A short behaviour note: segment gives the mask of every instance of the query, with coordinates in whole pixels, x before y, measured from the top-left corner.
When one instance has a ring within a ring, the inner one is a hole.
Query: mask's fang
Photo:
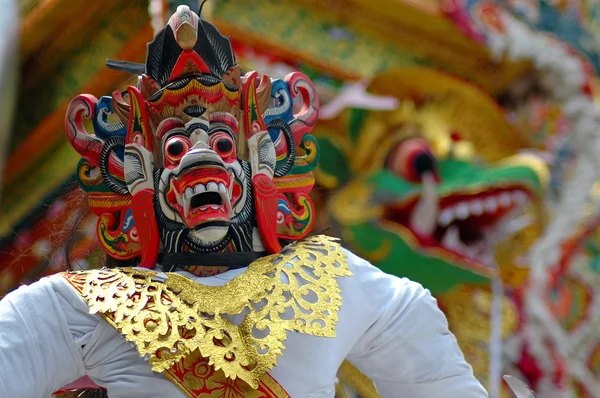
[[[233,192],[233,188],[235,183],[235,175],[233,171],[230,171],[229,173],[230,179],[230,183],[228,189],[229,202],[230,200],[231,202]]]
[[[191,200],[189,197],[188,199],[184,199],[183,207],[184,209],[184,216],[187,217],[189,216],[190,210],[190,204]]]

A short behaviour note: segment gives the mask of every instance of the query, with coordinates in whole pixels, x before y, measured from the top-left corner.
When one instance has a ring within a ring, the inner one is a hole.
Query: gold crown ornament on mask
[[[228,38],[186,6],[181,6],[149,45],[145,65],[113,60],[106,63],[111,68],[138,75],[138,84],[99,99],[87,94],[78,95],[70,103],[66,117],[66,132],[71,145],[83,156],[76,169],[80,187],[88,193],[91,210],[98,215],[97,232],[104,251],[117,260],[138,259],[142,267],[153,268],[158,260],[164,265],[177,266],[245,264],[265,254],[280,252],[281,241],[298,240],[307,236],[313,224],[314,207],[308,195],[314,184],[313,172],[318,160],[318,145],[311,132],[317,120],[319,104],[313,83],[302,73],[294,72],[281,79],[272,79],[253,71],[242,76]],[[83,118],[91,119],[95,134],[87,133]],[[297,113],[293,111],[294,100],[302,105]]]

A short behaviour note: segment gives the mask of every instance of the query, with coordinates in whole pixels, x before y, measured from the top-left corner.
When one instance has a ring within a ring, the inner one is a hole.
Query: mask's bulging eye
[[[432,152],[428,143],[424,140],[417,138],[412,138],[400,142],[392,151],[387,161],[387,168],[406,180],[415,183],[421,182],[424,174],[430,172],[437,180],[438,176],[437,161]]]
[[[171,142],[168,148],[169,154],[172,157],[176,157],[181,155],[184,151],[185,150],[184,145],[180,140],[176,140],[172,142]]]
[[[189,151],[190,145],[189,140],[184,137],[171,137],[166,141],[165,146],[165,154],[168,162],[173,165],[178,163],[185,154]]]
[[[233,148],[233,144],[231,140],[232,139],[224,138],[220,138],[216,143],[216,149],[218,153],[223,154],[230,154]]]
[[[223,133],[219,133],[211,138],[211,145],[213,149],[221,158],[226,159],[232,155],[234,151],[234,143],[232,138],[227,134]]]

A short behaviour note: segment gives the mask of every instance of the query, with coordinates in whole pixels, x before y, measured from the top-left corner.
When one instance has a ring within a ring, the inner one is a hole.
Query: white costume
[[[346,358],[373,380],[383,397],[472,398],[487,397],[486,392],[472,374],[472,369],[465,361],[443,315],[432,296],[418,284],[386,274],[348,252],[348,267],[355,276],[338,278],[342,294],[342,305],[334,339],[288,332],[284,351],[276,367],[269,372],[291,397],[334,397],[337,368]],[[109,397],[185,397],[175,385],[158,373],[154,373],[138,353],[134,344],[128,342],[113,328],[97,315],[90,315],[86,304],[63,278],[52,276],[11,293],[0,302],[0,397],[46,397],[62,386],[86,374],[98,384],[107,388]],[[212,277],[199,278],[186,274],[200,284],[222,286],[245,270],[239,269]]]

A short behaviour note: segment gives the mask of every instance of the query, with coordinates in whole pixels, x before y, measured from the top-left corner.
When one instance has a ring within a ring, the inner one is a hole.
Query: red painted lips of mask
[[[236,181],[232,181],[232,177],[224,168],[217,166],[202,166],[187,170],[179,176],[172,179],[166,198],[169,204],[178,211],[189,228],[193,228],[210,221],[218,221],[229,222],[231,215],[231,206],[227,203],[227,199],[230,185],[234,184],[232,195],[229,203],[234,204],[241,194],[241,189]],[[187,213],[185,208],[186,204],[188,208]]]

